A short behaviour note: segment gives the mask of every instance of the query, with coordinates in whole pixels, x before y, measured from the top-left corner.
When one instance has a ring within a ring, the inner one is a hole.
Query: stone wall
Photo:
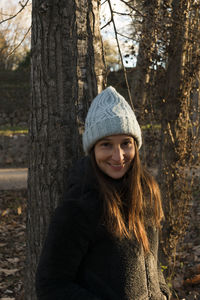
[[[26,134],[15,134],[11,136],[1,135],[0,136],[0,168],[19,167],[27,167],[28,165],[27,155],[28,153],[27,148],[28,150],[28,135]]]
[[[4,112],[0,112],[0,126],[16,127],[16,126],[20,128],[27,128],[28,116],[28,111],[24,111],[23,109],[19,109],[17,110],[9,113]]]
[[[30,76],[29,72],[15,71],[0,71],[0,91],[1,89],[0,98],[0,129],[6,127],[14,127],[19,126],[17,127],[27,128],[27,124],[29,116],[30,94]]]
[[[9,136],[4,135],[0,135],[0,167],[27,167],[28,163],[27,164],[28,146],[28,134],[14,134]],[[146,146],[143,141],[143,145],[140,151],[140,155],[142,159],[143,163],[146,162],[146,166],[151,170],[152,170],[155,176],[158,175],[156,171],[159,164],[159,160],[158,155],[160,147],[159,140],[159,132],[153,141],[150,135],[148,130],[143,131],[143,132],[143,138],[146,142]],[[196,146],[194,150],[194,155],[198,156],[196,150],[200,145],[200,138],[197,143],[195,143]],[[18,124],[27,124],[22,122]]]

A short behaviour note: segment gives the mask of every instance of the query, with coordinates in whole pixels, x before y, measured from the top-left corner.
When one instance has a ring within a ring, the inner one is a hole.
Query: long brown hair
[[[134,234],[138,242],[141,243],[146,253],[149,252],[149,243],[145,227],[147,217],[156,227],[160,227],[160,222],[163,217],[163,211],[162,209],[160,191],[158,185],[154,179],[145,169],[141,164],[137,147],[137,143],[135,141],[135,156],[130,168],[121,180],[114,180],[102,172],[97,165],[94,152],[94,148],[92,149],[90,154],[93,167],[97,178],[104,204],[104,221],[108,230],[116,236],[120,238],[124,237],[131,238],[132,234]]]

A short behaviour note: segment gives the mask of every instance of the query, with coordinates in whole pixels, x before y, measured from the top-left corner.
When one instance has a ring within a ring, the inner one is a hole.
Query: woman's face
[[[109,176],[114,179],[119,179],[123,177],[128,170],[133,159],[135,155],[135,149],[134,138],[130,136],[126,135],[113,135],[104,138],[98,141],[95,145],[94,150],[96,162],[98,166],[103,172]]]

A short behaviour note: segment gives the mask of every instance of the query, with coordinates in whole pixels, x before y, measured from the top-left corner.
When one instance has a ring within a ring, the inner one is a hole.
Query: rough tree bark
[[[148,85],[150,80],[150,76],[151,68],[156,49],[158,20],[159,14],[160,0],[156,0],[150,1],[146,0],[148,1],[144,1],[143,6],[142,12],[144,16],[143,18],[142,25],[140,41],[139,46],[139,52],[137,58],[136,70],[134,74],[134,77],[132,81],[132,90],[131,88],[132,99],[137,102],[138,106],[141,110],[141,115],[143,112],[144,105],[146,101]]]
[[[160,0],[156,0],[150,1],[146,0],[139,4],[143,6],[142,7],[141,11],[143,15],[142,25],[139,46],[139,51],[137,57],[137,63],[133,75],[131,82],[131,95],[133,100],[136,104],[137,109],[139,112],[138,116],[138,120],[141,125],[147,123],[147,115],[149,124],[151,120],[151,113],[146,114],[147,110],[147,97],[150,98],[151,88],[152,66],[157,49],[156,49],[158,25],[160,2]],[[155,146],[155,142],[152,138],[147,140],[145,135],[143,141],[143,146],[141,150],[143,161],[143,163],[147,164],[147,153],[146,148],[147,142],[149,148]],[[154,99],[148,99],[151,101]],[[151,144],[150,139],[152,142]]]
[[[189,121],[189,102],[192,85],[189,74],[187,72],[188,63],[189,39],[189,20],[190,0],[172,0],[172,26],[170,32],[170,42],[168,52],[168,61],[165,80],[165,94],[162,106],[162,122],[161,161],[162,163],[160,173],[162,176],[161,182],[163,194],[163,200],[166,220],[165,225],[165,230],[163,236],[163,250],[169,269],[169,275],[172,271],[173,263],[175,256],[177,244],[180,239],[184,235],[186,223],[187,204],[190,198],[190,191],[186,174],[188,163],[190,148],[188,131]]]
[[[100,92],[104,84],[104,65],[102,45],[99,28],[99,1],[85,0],[58,0],[50,1],[32,0],[32,69],[31,74],[32,88],[30,122],[29,166],[28,185],[27,242],[27,267],[25,288],[26,292],[26,300],[35,299],[34,282],[35,272],[38,259],[48,225],[50,217],[55,207],[62,199],[68,168],[81,154],[81,135],[87,110],[90,102],[98,92]]]

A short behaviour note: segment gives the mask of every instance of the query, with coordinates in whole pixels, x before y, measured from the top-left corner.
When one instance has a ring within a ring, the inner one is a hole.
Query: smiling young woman
[[[103,172],[109,176],[114,179],[118,179],[123,177],[130,167],[132,161],[135,155],[135,149],[134,138],[130,136],[126,135],[115,135],[109,136],[104,138],[96,143],[94,147],[95,159],[98,166],[101,170]]]
[[[53,217],[41,255],[36,276],[36,288],[38,300],[81,300],[157,300],[170,299],[170,293],[159,266],[158,257],[158,235],[160,228],[160,223],[163,216],[159,187],[154,179],[143,167],[140,161],[139,150],[142,144],[141,130],[133,111],[124,98],[112,87],[108,87],[93,100],[87,115],[83,137],[83,146],[86,156],[79,161],[70,173],[63,204],[57,208]]]

